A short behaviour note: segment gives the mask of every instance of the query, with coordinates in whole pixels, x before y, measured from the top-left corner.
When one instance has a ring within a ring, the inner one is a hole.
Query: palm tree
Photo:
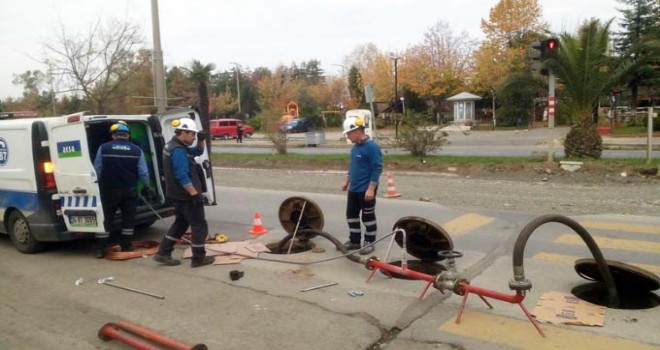
[[[612,20],[602,23],[596,19],[591,19],[582,25],[578,31],[577,35],[566,33],[560,34],[559,54],[545,61],[544,65],[552,70],[564,87],[561,97],[561,101],[564,105],[564,110],[568,112],[573,123],[573,128],[566,137],[565,144],[566,157],[587,157],[599,158],[602,150],[602,139],[597,133],[592,115],[597,106],[599,98],[608,92],[615,85],[623,70],[623,64],[608,55],[609,30]]]
[[[198,99],[198,105],[201,119],[204,130],[208,133],[210,124],[209,121],[209,100],[208,85],[213,71],[217,67],[212,63],[204,65],[198,60],[193,60],[188,69],[186,69],[188,73],[188,78],[196,84]],[[210,147],[210,139],[207,137],[207,147]]]

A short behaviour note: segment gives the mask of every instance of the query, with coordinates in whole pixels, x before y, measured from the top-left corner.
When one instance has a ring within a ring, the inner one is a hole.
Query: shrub
[[[418,115],[407,117],[406,123],[402,127],[399,133],[399,137],[396,141],[396,145],[410,151],[411,155],[423,157],[429,153],[441,148],[447,141],[448,134],[440,130],[440,126],[433,126],[428,122],[428,118]]]
[[[576,125],[570,130],[565,139],[564,146],[565,156],[568,158],[585,158],[587,157],[597,159],[601,158],[602,148],[602,139],[593,125]]]

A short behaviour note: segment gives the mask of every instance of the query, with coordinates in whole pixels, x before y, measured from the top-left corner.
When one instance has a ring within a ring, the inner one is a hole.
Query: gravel
[[[648,179],[630,178],[610,179],[601,182],[597,180],[584,181],[578,177],[565,177],[542,174],[536,175],[522,174],[486,174],[482,177],[467,176],[451,173],[428,173],[392,172],[394,184],[402,199],[428,201],[451,207],[487,210],[511,210],[542,214],[556,213],[564,215],[617,214],[658,216],[660,212],[660,181],[656,178]],[[313,171],[227,168],[215,168],[215,184],[222,186],[333,194],[344,194],[339,190],[345,171]],[[379,186],[379,196],[383,196],[386,191],[387,180],[384,173]]]

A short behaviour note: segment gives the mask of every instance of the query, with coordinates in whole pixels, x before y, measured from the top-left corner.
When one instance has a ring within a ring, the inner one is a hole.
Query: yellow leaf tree
[[[402,84],[415,93],[434,102],[436,110],[440,110],[440,105],[447,95],[460,92],[466,84],[470,68],[470,56],[473,45],[466,32],[455,35],[445,22],[440,21],[428,29],[424,36],[424,40],[419,44],[408,49],[404,55],[405,59],[399,69],[398,77]]]
[[[529,44],[533,41],[538,39],[538,33],[547,31],[548,23],[541,21],[542,10],[538,0],[500,0],[490,11],[488,20],[482,19],[481,26],[486,38],[474,54],[474,66],[471,77],[471,89],[476,93],[485,93],[496,86],[508,73],[524,69],[528,61],[527,56]]]

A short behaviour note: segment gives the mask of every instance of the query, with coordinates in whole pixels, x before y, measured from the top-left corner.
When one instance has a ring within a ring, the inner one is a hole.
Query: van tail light
[[[56,184],[54,174],[54,166],[52,162],[47,161],[43,163],[43,176],[44,188],[47,189],[54,189],[56,188]]]

